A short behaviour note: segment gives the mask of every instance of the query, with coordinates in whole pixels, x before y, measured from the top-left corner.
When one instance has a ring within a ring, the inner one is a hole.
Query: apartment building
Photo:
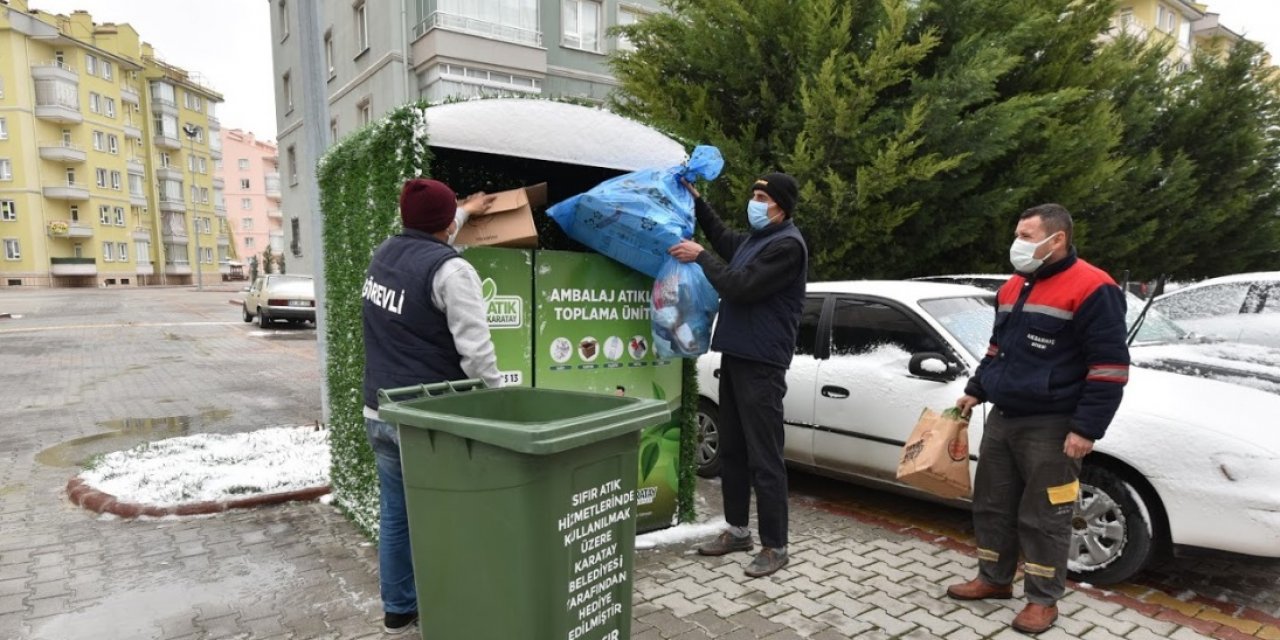
[[[272,142],[255,139],[254,133],[234,129],[222,131],[222,144],[224,160],[220,174],[226,184],[231,206],[229,218],[232,241],[243,260],[247,262],[250,256],[261,255],[268,247],[273,255],[281,255],[285,250],[281,205],[281,189],[277,148]]]
[[[309,247],[311,215],[315,208],[307,181],[314,174],[299,162],[312,164],[322,151],[307,149],[302,128],[313,125],[304,121],[298,99],[303,94],[298,10],[318,10],[323,40],[323,66],[329,115],[326,126],[330,143],[403,104],[421,99],[437,102],[453,97],[492,95],[570,96],[602,103],[618,84],[607,68],[608,55],[630,45],[607,34],[609,27],[635,22],[647,14],[661,10],[657,0],[346,0],[318,0],[304,7],[301,0],[270,0],[279,148],[284,159],[283,207],[289,255],[300,257],[296,270],[310,272],[312,261]]]
[[[129,24],[95,23],[89,13],[78,11],[69,16],[44,13],[21,0],[0,4],[0,238],[4,245],[0,282],[3,286],[129,286],[194,282],[193,262],[203,266],[200,277],[215,281],[226,266],[218,244],[223,240],[212,203],[212,183],[206,176],[216,153],[209,145],[210,133],[218,128],[213,106],[223,98],[186,71],[160,60]],[[186,194],[193,214],[188,223]]]

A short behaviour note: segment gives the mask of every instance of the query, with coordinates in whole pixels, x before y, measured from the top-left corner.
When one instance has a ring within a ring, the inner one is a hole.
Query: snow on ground
[[[236,434],[201,434],[146,443],[125,451],[114,452],[95,459],[80,476],[89,486],[115,496],[119,501],[166,506],[195,502],[233,500],[262,494],[285,492],[328,485],[330,461],[329,432],[308,427],[281,427]]]
[[[670,528],[639,535],[636,537],[635,550],[641,550],[651,549],[661,546],[675,545],[712,538],[728,527],[727,523],[721,518],[709,522],[681,524]]]

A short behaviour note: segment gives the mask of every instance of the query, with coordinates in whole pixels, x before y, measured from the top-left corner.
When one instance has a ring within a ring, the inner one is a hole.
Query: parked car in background
[[[1154,323],[1142,342],[1134,344],[1134,363],[1123,403],[1110,430],[1084,462],[1070,562],[1073,578],[1102,585],[1122,581],[1138,573],[1164,544],[1177,550],[1200,548],[1280,558],[1280,433],[1273,425],[1280,412],[1280,394],[1142,364],[1144,349],[1163,348],[1177,353],[1187,335],[1168,321]],[[784,403],[787,461],[796,467],[935,501],[942,500],[897,482],[896,472],[902,449],[924,407],[941,410],[954,404],[987,348],[995,316],[993,293],[969,286],[913,281],[865,282],[810,283]],[[712,351],[699,359],[700,473],[716,474],[719,354]],[[988,405],[970,418],[971,442],[980,443]]]
[[[1228,341],[1264,345],[1280,349],[1280,271],[1242,274],[1210,279],[1158,297],[1152,306],[1185,328],[1199,334],[1221,338]]]
[[[309,322],[314,324],[316,317],[315,306],[314,283],[312,276],[271,274],[259,276],[245,293],[245,297],[242,306],[242,319],[247,323],[257,318],[260,326],[267,329],[275,320],[286,320],[292,323]]]

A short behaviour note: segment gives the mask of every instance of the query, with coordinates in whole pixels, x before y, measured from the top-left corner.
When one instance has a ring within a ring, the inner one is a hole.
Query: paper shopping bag
[[[897,473],[898,480],[904,483],[945,498],[956,498],[969,497],[972,492],[969,467],[968,421],[961,417],[956,407],[939,414],[929,409],[925,409],[905,445]]]

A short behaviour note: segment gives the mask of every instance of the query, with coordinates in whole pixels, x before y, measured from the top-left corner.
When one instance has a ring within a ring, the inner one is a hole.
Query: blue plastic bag
[[[651,320],[655,352],[661,358],[698,356],[709,351],[713,324],[719,305],[719,296],[697,263],[682,263],[668,256],[659,272],[653,288],[651,300]]]
[[[712,146],[697,146],[686,164],[665,169],[649,169],[622,175],[599,184],[586,193],[570,198],[549,208],[548,213],[571,238],[610,258],[655,278],[668,256],[667,249],[692,236],[695,228],[694,200],[679,180],[714,179],[721,173],[724,162],[718,149]]]

